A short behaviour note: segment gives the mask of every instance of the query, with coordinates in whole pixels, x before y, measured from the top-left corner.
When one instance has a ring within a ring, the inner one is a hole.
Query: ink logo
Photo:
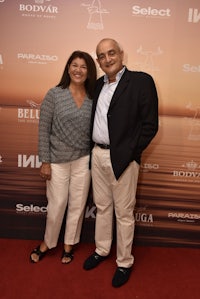
[[[93,0],[91,4],[86,4],[82,3],[81,5],[87,8],[87,9],[89,16],[88,22],[87,25],[87,29],[100,30],[104,30],[103,19],[102,15],[110,12],[106,11],[108,10],[102,8],[101,1],[99,0]]]
[[[26,167],[35,168],[40,168],[41,164],[42,164],[39,160],[39,159],[38,155],[32,155],[28,156],[24,154],[19,154],[18,157],[18,168],[28,168]]]
[[[37,64],[45,64],[54,62],[58,61],[58,56],[54,55],[39,54],[27,53],[18,53],[17,56],[18,59],[24,61],[28,63]]]
[[[142,17],[159,18],[167,18],[171,17],[171,12],[169,8],[160,9],[156,8],[148,7],[140,7],[139,5],[135,5],[133,6],[132,7],[132,15],[135,17]]]
[[[188,22],[191,23],[198,23],[200,20],[200,11],[199,13],[198,9],[194,8],[189,8],[188,17]]]

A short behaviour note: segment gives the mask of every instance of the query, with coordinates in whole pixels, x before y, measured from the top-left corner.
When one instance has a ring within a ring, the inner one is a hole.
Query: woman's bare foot
[[[73,259],[73,246],[71,245],[64,245],[64,248],[61,261],[63,264],[67,264],[71,262]]]
[[[31,252],[30,258],[31,262],[36,263],[40,261],[45,255],[48,250],[48,248],[45,243],[44,240],[40,245]]]

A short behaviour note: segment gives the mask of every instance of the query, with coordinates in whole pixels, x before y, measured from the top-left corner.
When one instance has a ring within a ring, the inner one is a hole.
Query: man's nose
[[[109,54],[106,54],[105,57],[106,62],[110,62],[111,58]]]

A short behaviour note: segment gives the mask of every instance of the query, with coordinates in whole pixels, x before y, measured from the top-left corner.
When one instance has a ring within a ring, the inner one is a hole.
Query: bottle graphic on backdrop
[[[93,0],[91,4],[83,4],[81,5],[86,6],[89,14],[89,18],[87,26],[88,29],[101,30],[105,29],[104,28],[102,15],[103,13],[107,13],[109,12],[105,9],[102,9],[101,5],[101,1],[99,0]]]

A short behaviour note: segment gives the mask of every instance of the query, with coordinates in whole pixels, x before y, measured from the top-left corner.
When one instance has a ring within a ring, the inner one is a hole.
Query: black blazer
[[[130,71],[126,68],[113,95],[107,115],[110,144],[110,148],[111,162],[116,179],[118,179],[131,162],[134,160],[140,164],[142,151],[147,147],[155,135],[158,129],[158,100],[156,88],[153,79],[149,74],[142,72]],[[98,97],[104,84],[103,76],[98,79],[92,108],[91,129],[91,136]],[[93,140],[90,148],[94,146]]]

